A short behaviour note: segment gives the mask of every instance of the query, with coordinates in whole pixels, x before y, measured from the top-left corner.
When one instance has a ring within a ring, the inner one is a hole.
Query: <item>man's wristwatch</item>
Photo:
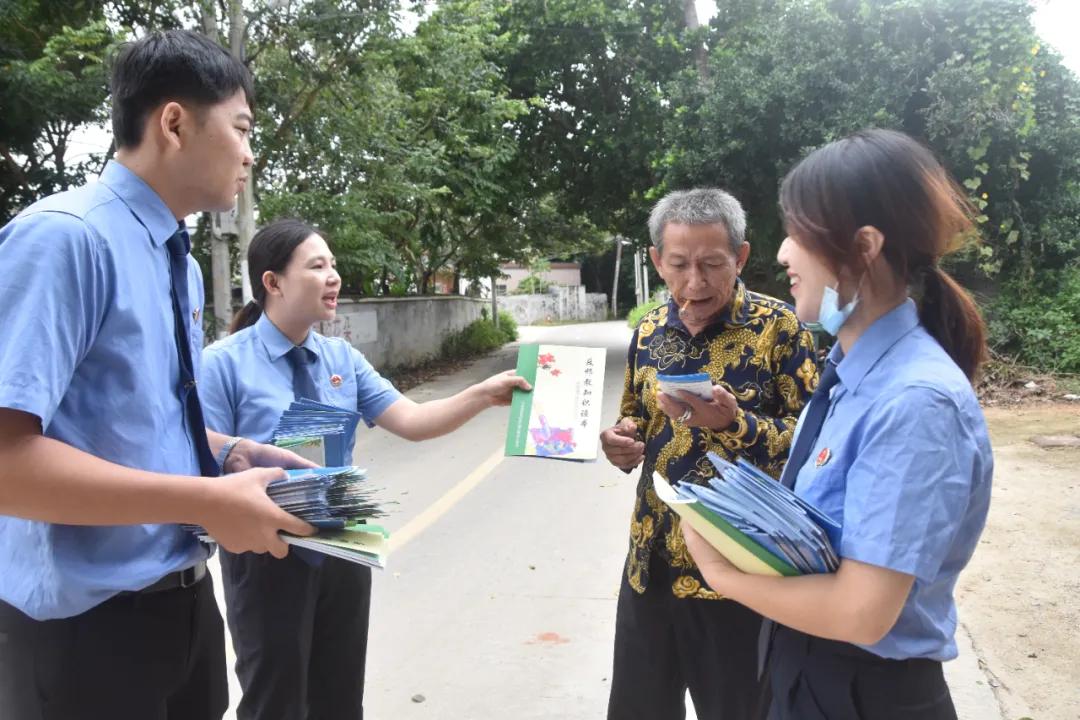
[[[237,444],[244,438],[241,437],[232,437],[224,443],[216,458],[217,463],[224,474],[225,463],[228,457]]]

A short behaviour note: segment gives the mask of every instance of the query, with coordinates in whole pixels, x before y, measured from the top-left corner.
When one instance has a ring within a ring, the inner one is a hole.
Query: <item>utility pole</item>
[[[641,266],[641,252],[639,249],[635,249],[633,258],[634,264],[634,279],[636,304],[639,305],[644,302],[642,295]]]
[[[612,291],[612,316],[616,318],[618,309],[617,300],[623,241],[622,235],[616,235],[614,239],[616,243],[616,253]]]
[[[643,302],[648,302],[651,297],[649,287],[648,268],[649,264],[645,257],[645,251],[642,251],[643,255],[642,260]]]

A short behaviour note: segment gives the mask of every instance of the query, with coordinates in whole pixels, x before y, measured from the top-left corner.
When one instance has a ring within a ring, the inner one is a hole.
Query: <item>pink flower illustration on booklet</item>
[[[530,433],[536,447],[537,456],[549,457],[565,455],[573,452],[576,446],[573,434],[573,428],[554,428],[549,425],[545,414],[538,417],[540,424],[540,428],[530,428]]]
[[[540,369],[548,370],[553,377],[557,377],[561,374],[561,370],[555,367],[555,356],[549,352],[538,356],[537,362]]]

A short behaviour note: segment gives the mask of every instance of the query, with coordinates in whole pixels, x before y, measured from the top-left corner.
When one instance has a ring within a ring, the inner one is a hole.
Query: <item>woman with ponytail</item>
[[[955,719],[956,715],[940,664],[957,656],[954,584],[974,551],[987,517],[993,461],[986,426],[971,383],[986,355],[984,326],[974,302],[939,265],[939,260],[973,232],[970,208],[953,181],[925,147],[897,131],[867,130],[830,144],[806,156],[784,179],[779,197],[788,235],[777,256],[789,275],[798,318],[837,337],[814,395],[800,419],[782,482],[843,525],[837,573],[786,578],[746,575],[735,568],[684,524],[689,549],[711,588],[769,618],[759,648],[772,680],[774,720]]]
[[[369,426],[376,425],[412,441],[448,434],[488,407],[509,404],[513,388],[530,390],[528,383],[512,371],[498,374],[451,397],[419,404],[405,397],[375,371],[362,354],[343,339],[323,336],[314,330],[317,323],[334,319],[341,283],[332,254],[325,240],[311,225],[295,220],[279,220],[259,230],[249,246],[248,263],[254,298],[234,317],[229,336],[204,350],[200,387],[207,426],[227,435],[269,441],[282,412],[301,397],[359,412]],[[317,559],[294,552],[284,559],[252,554],[221,553],[228,621],[237,658],[236,668],[243,692],[236,714],[240,720],[298,720],[320,718],[361,720],[371,586],[370,569],[334,558]],[[347,457],[352,458],[354,437],[347,441]],[[233,445],[227,442],[222,454],[227,455]]]

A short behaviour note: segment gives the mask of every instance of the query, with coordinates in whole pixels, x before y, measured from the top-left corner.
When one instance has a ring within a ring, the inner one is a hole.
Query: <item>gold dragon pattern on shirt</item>
[[[629,583],[639,594],[649,583],[649,561],[654,551],[675,571],[671,591],[679,598],[717,599],[721,597],[706,586],[687,551],[677,517],[652,490],[653,469],[670,481],[706,482],[715,473],[705,454],[710,451],[731,460],[741,455],[778,479],[786,460],[798,415],[819,380],[811,335],[799,323],[790,305],[746,289],[739,279],[730,308],[719,319],[694,337],[678,319],[676,306],[672,301],[650,312],[640,321],[629,348],[620,416],[635,421],[646,447],[632,520],[626,572]],[[681,374],[704,372],[735,396],[739,409],[732,426],[718,430],[689,428],[666,417],[657,403],[656,373]]]

